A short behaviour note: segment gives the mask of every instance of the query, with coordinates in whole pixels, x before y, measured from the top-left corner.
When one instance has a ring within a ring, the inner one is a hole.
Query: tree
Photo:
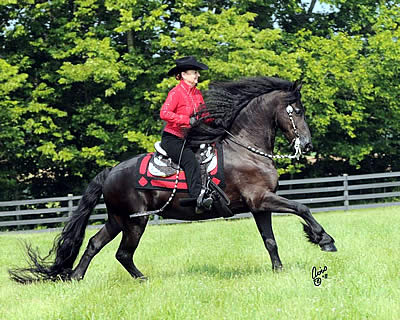
[[[12,164],[18,174],[18,179],[31,189],[29,193],[37,197],[55,193],[80,192],[81,188],[101,167],[113,165],[130,154],[144,151],[153,139],[151,134],[158,133],[161,124],[154,122],[153,113],[144,99],[146,89],[157,80],[161,63],[152,57],[157,50],[157,41],[149,41],[151,32],[158,36],[157,26],[163,25],[158,18],[163,12],[160,1],[137,1],[115,2],[61,1],[47,2],[22,1],[1,3],[0,15],[8,18],[8,25],[3,25],[1,54],[6,56],[7,62],[25,76],[26,82],[15,95],[22,103],[9,106],[8,112],[15,114],[14,124],[23,140],[24,152],[2,153],[7,157],[1,161]],[[132,44],[129,31],[143,31]],[[148,73],[155,64],[154,73]],[[146,137],[145,141],[136,137]]]
[[[2,187],[0,198],[20,197],[15,193],[25,191],[27,196],[38,197],[80,192],[89,179],[104,167],[113,165],[135,154],[151,149],[162,128],[158,112],[170,88],[176,83],[174,79],[164,77],[176,57],[193,54],[210,66],[210,70],[202,74],[200,89],[205,90],[211,81],[237,79],[241,77],[259,75],[277,76],[290,80],[303,79],[303,96],[314,140],[316,164],[302,163],[304,175],[339,174],[356,170],[373,171],[397,168],[399,149],[398,141],[399,97],[398,77],[399,71],[399,5],[393,1],[375,2],[368,0],[354,1],[328,0],[319,2],[329,6],[315,11],[317,1],[273,0],[221,0],[76,0],[34,1],[0,0],[0,72],[0,116],[1,134],[0,155]],[[281,165],[281,173],[298,171],[300,167],[286,162]],[[287,154],[286,141],[279,137],[276,150]]]
[[[23,102],[12,94],[23,88],[27,74],[19,73],[17,67],[13,67],[4,60],[0,58],[0,162],[1,166],[0,177],[0,183],[2,187],[2,192],[0,196],[0,200],[5,200],[17,196],[23,190],[18,187],[18,182],[16,178],[18,173],[13,165],[11,158],[20,157],[23,152],[24,146],[24,135],[21,129],[17,126],[18,122],[18,110],[21,110]]]

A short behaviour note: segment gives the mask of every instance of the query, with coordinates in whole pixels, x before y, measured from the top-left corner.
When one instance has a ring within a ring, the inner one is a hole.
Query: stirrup
[[[213,202],[213,199],[210,197],[206,197],[208,198],[203,199],[202,204],[201,203],[202,207],[203,207],[207,210],[211,210]]]
[[[201,210],[204,209],[208,211],[211,210],[213,202],[213,201],[212,197],[208,195],[206,197],[206,190],[204,189],[202,189],[198,198],[197,199],[196,213],[205,210]]]
[[[213,203],[213,201],[211,197],[209,197],[205,199],[201,202],[201,204],[196,206],[195,211],[196,214],[202,214],[211,210]]]

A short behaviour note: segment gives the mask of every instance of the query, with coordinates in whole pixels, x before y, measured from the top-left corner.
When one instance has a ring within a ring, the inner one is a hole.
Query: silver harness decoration
[[[236,137],[232,135],[229,131],[225,130],[226,133],[230,136],[230,140],[256,154],[272,159],[281,159],[285,158],[292,159],[297,159],[298,161],[302,153],[300,145],[300,137],[295,124],[293,117],[293,113],[294,109],[292,105],[288,105],[286,108],[286,112],[287,112],[293,128],[296,137],[292,142],[294,142],[295,154],[291,155],[278,155],[268,154],[255,148],[250,146],[246,146],[239,141]],[[178,183],[178,179],[180,170],[178,168],[176,172],[176,177],[174,189],[173,189],[169,198],[165,204],[161,208],[156,210],[136,213],[131,214],[129,218],[134,218],[138,217],[147,216],[154,214],[158,214],[164,211],[165,209],[170,203],[173,199],[176,193]]]
[[[225,132],[230,136],[230,140],[239,145],[247,149],[252,152],[265,157],[272,159],[285,159],[283,158],[291,159],[295,159],[299,160],[300,157],[302,153],[300,145],[300,137],[298,132],[292,115],[294,110],[292,105],[288,105],[286,108],[286,112],[287,112],[293,128],[296,138],[295,137],[291,144],[294,143],[295,153],[292,155],[280,155],[268,154],[251,146],[247,146],[242,143],[234,136],[228,131],[226,129]]]

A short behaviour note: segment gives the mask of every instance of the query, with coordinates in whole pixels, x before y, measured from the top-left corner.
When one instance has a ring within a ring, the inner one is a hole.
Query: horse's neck
[[[262,96],[253,100],[249,105],[240,112],[231,129],[232,134],[238,138],[242,143],[262,149],[267,152],[271,153],[273,151],[275,139],[276,131],[275,104],[270,100]]]

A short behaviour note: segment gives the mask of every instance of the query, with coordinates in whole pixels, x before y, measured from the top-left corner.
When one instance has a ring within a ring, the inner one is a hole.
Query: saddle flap
[[[150,174],[157,177],[167,177],[171,176],[181,169],[176,165],[172,163],[171,159],[163,157],[158,156],[155,152],[151,157],[148,168]]]

